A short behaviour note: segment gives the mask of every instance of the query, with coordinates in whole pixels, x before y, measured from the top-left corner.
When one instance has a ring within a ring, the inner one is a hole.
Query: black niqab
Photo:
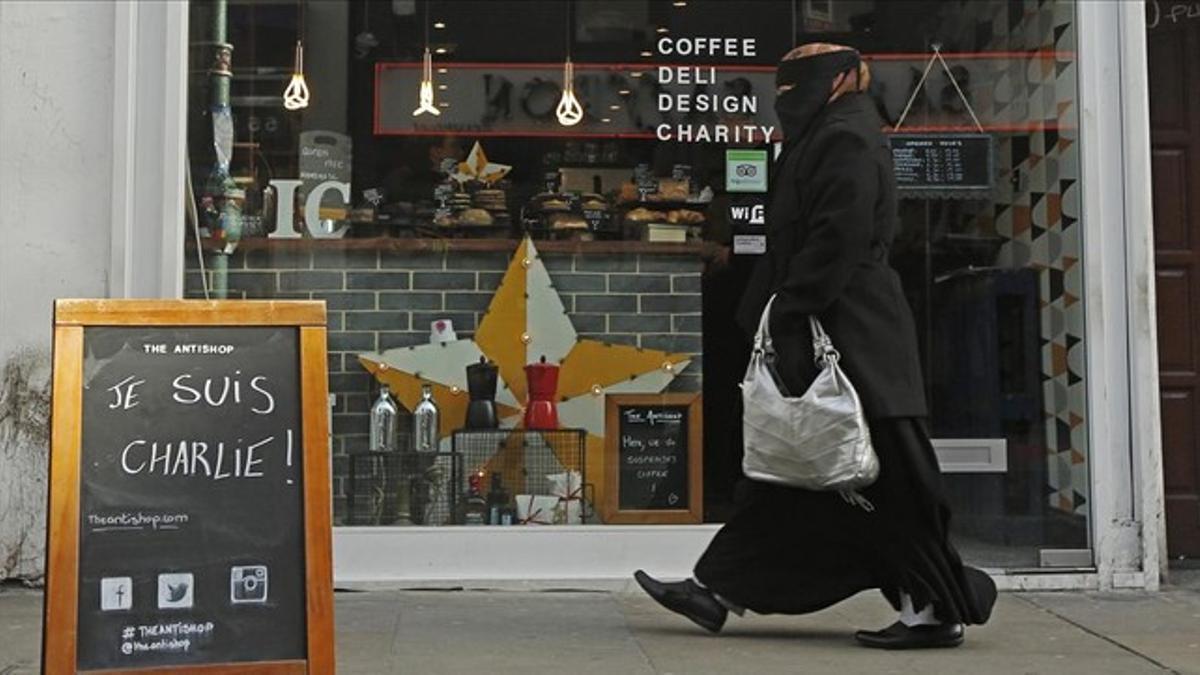
[[[831,84],[839,74],[857,69],[860,62],[859,52],[852,50],[841,50],[781,62],[777,70],[776,87],[791,85],[792,88],[778,96],[775,103],[775,110],[784,133],[785,143],[791,144],[803,137],[818,114],[831,97]]]

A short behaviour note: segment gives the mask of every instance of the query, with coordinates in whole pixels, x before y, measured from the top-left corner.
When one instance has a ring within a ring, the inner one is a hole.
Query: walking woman
[[[730,612],[801,614],[823,609],[866,589],[880,589],[901,617],[893,625],[878,631],[860,631],[854,636],[864,646],[893,649],[958,646],[963,641],[963,625],[987,622],[997,593],[988,575],[964,565],[948,539],[950,513],[925,423],[927,412],[913,320],[898,277],[887,261],[897,224],[895,186],[889,147],[881,131],[883,123],[867,93],[870,73],[857,52],[841,45],[807,44],[788,53],[778,67],[776,109],[784,134],[784,147],[772,177],[768,221],[769,250],[756,269],[737,314],[740,325],[752,334],[770,295],[776,294],[770,318],[778,375],[793,397],[802,394],[817,375],[806,317],[817,315],[841,352],[841,366],[859,392],[881,468],[877,481],[860,492],[874,508],[864,509],[833,492],[815,492],[746,480],[739,486],[736,512],[695,565],[695,578],[666,584],[640,571],[634,575],[642,588],[662,605],[717,633]]]

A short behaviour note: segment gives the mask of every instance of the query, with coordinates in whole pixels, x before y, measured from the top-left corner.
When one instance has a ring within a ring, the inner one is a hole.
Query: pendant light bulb
[[[439,116],[441,112],[434,103],[434,90],[432,78],[432,58],[430,50],[426,47],[424,53],[422,75],[419,92],[419,107],[413,112],[413,116],[416,117],[424,113],[429,113],[435,116]]]
[[[564,74],[563,95],[556,109],[556,115],[559,123],[565,126],[573,126],[583,120],[583,109],[575,95],[573,89],[574,69],[573,64],[568,58],[564,64]]]
[[[309,106],[310,93],[303,74],[303,49],[302,42],[298,40],[296,44],[293,73],[289,84],[284,93],[284,107],[288,110],[298,110]]]

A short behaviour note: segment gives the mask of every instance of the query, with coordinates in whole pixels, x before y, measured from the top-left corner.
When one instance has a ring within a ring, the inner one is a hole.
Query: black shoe
[[[644,591],[661,605],[670,610],[683,615],[702,627],[717,634],[721,630],[729,612],[710,592],[689,579],[681,582],[661,582],[651,577],[643,571],[639,570],[633,576]]]
[[[873,648],[895,650],[957,647],[963,643],[964,635],[963,625],[957,623],[949,624],[925,625],[910,627],[899,621],[887,628],[877,631],[857,631],[854,638],[862,645]]]

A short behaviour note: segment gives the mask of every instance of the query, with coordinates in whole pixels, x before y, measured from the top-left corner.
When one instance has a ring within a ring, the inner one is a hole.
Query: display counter
[[[277,238],[257,237],[240,240],[237,247],[240,251],[332,250],[433,252],[442,251],[481,252],[513,252],[520,243],[520,239],[414,238],[380,237],[366,238]],[[717,243],[699,241],[683,242],[608,241],[544,240],[536,242],[538,249],[545,253],[589,255],[587,254],[630,254],[689,255],[705,258],[712,258],[721,248]],[[215,239],[206,238],[201,240],[205,251],[215,251],[220,247]],[[188,241],[189,250],[194,250],[194,242]]]

